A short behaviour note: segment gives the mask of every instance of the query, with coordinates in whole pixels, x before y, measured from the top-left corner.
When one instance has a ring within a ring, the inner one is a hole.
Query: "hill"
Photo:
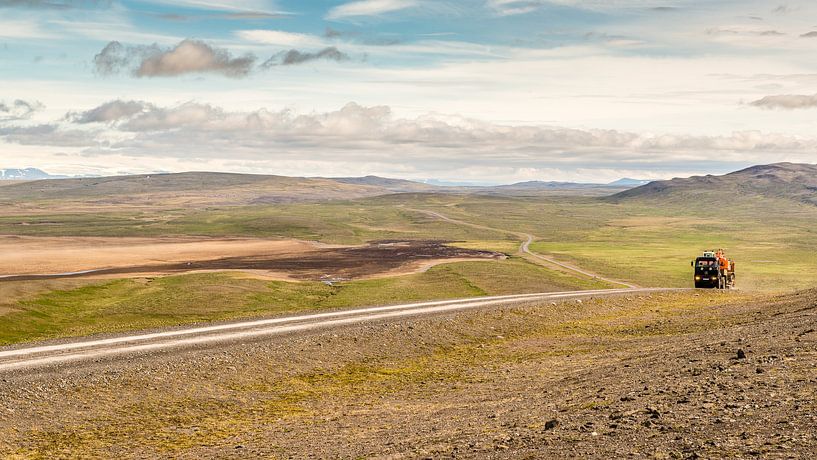
[[[396,193],[412,193],[436,191],[442,187],[408,180],[387,178],[369,175],[364,177],[350,177],[330,178],[330,180],[346,184],[378,187]]]
[[[294,177],[229,173],[197,172],[150,174],[101,177],[66,178],[57,180],[33,180],[37,175],[32,172],[20,183],[7,182],[0,192],[0,205],[21,205],[26,203],[61,202],[72,207],[133,205],[154,207],[205,206],[236,206],[260,204],[312,202],[365,198],[400,193],[442,193],[465,194],[471,193],[514,196],[569,195],[603,196],[624,189],[605,185],[534,181],[515,184],[489,187],[447,187],[405,180],[374,176],[329,178],[313,177]],[[49,179],[56,177],[43,173]]]
[[[757,197],[788,200],[817,205],[817,165],[786,163],[755,166],[721,176],[708,175],[674,179],[665,181],[657,181],[612,195],[609,199],[617,201],[640,199],[645,200],[665,200],[676,201],[711,200],[717,197]]]
[[[330,179],[201,172],[187,172],[188,173],[140,175],[34,181],[8,185],[0,189],[0,203],[17,204],[28,202],[59,202],[99,206],[137,205],[142,206],[188,206],[241,205],[303,202],[361,198],[394,193],[397,189],[409,187],[384,184],[348,183]]]
[[[576,189],[593,188],[601,186],[600,184],[590,184],[569,182],[549,181],[526,181],[507,185],[503,185],[492,187],[498,190],[507,190],[511,189],[522,190],[550,190],[557,189],[561,190],[570,189]]]

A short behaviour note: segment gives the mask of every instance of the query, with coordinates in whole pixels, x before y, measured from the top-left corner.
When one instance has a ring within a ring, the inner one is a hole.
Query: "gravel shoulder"
[[[817,373],[817,290],[768,298],[746,294],[695,291],[515,306],[343,328],[302,336],[288,336],[210,350],[140,357],[121,363],[94,363],[68,371],[0,376],[0,455],[39,458],[69,457],[176,458],[566,458],[570,457],[743,458],[810,458],[817,450]]]

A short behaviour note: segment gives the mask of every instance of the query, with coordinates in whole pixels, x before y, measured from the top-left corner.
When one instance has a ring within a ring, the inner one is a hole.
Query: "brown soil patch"
[[[325,246],[301,241],[237,240],[146,239],[70,238],[29,238],[5,237],[0,240],[0,276],[5,275],[1,280],[13,281],[60,278],[125,276],[186,273],[191,272],[239,270],[304,280],[340,280],[421,271],[431,264],[450,259],[494,259],[504,257],[499,253],[459,248],[448,245],[440,241],[385,241],[352,247]]]
[[[241,257],[262,254],[270,256],[295,254],[317,250],[316,244],[295,240],[240,239],[220,239],[187,237],[183,238],[115,238],[93,237],[40,237],[0,236],[0,275],[37,274],[76,272],[87,270],[119,268],[137,265],[155,265],[179,263],[228,257]]]

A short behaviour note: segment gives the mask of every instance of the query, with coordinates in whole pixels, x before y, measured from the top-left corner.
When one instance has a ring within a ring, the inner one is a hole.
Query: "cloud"
[[[0,0],[0,8],[21,8],[44,9],[65,9],[82,8],[105,7],[109,7],[111,3],[109,0],[22,0]]]
[[[313,53],[307,52],[303,52],[293,49],[275,56],[274,56],[262,64],[262,68],[268,68],[279,65],[283,66],[296,65],[319,60],[328,60],[338,62],[347,61],[351,59],[347,54],[342,52],[335,47],[328,47]]]
[[[488,7],[501,16],[508,16],[524,14],[535,11],[542,6],[546,2],[533,0],[488,0]]]
[[[751,102],[750,105],[764,109],[775,110],[773,109],[789,110],[817,108],[817,94],[813,95],[777,95],[767,96],[755,101]]]
[[[351,17],[372,16],[376,16],[413,7],[419,3],[415,0],[361,0],[347,3],[341,5],[333,8],[327,13],[326,19],[331,20],[345,19]]]
[[[228,51],[216,48],[201,41],[188,39],[169,49],[164,49],[155,44],[147,46],[127,46],[115,41],[110,42],[94,58],[95,70],[102,75],[112,75],[127,69],[135,77],[169,77],[195,73],[214,73],[233,78],[240,78],[249,74],[256,60],[255,56],[249,54],[239,57],[233,57]]]
[[[145,54],[140,50],[143,48],[131,47],[127,47],[116,41],[111,41],[97,54],[95,55],[93,60],[96,72],[102,75],[110,75],[120,72],[123,68],[127,67],[137,54]]]
[[[724,136],[700,136],[676,134],[646,135],[627,131],[496,124],[453,115],[430,114],[411,118],[397,118],[389,106],[367,106],[351,103],[336,111],[303,114],[288,110],[229,111],[214,105],[191,102],[165,108],[144,101],[111,101],[98,107],[77,113],[79,117],[109,123],[90,129],[61,128],[56,123],[27,127],[0,127],[0,140],[21,144],[83,147],[84,158],[113,158],[138,164],[174,161],[181,165],[222,165],[226,163],[252,165],[256,172],[271,172],[313,176],[319,171],[389,172],[450,179],[452,171],[466,171],[483,179],[517,175],[522,171],[576,171],[580,169],[681,170],[711,164],[714,160],[739,164],[783,159],[794,160],[808,158],[817,147],[817,139],[747,131]]]
[[[30,102],[18,99],[11,102],[0,101],[0,121],[7,121],[28,119],[36,112],[43,109],[44,107],[40,102]]]
[[[267,0],[231,0],[227,1],[221,0],[144,0],[150,3],[165,4],[177,7],[181,6],[185,7],[211,11],[231,11],[241,13],[257,13],[278,14],[275,10],[275,2]]]
[[[139,101],[130,101],[114,100],[101,105],[93,109],[79,113],[73,112],[66,115],[66,119],[79,124],[116,122],[125,119],[129,119],[138,114],[155,109],[154,105]]]
[[[218,19],[242,21],[250,21],[259,20],[278,19],[288,17],[288,13],[245,12],[244,12],[237,12],[233,13],[220,13],[198,14],[179,14],[175,13],[155,14],[150,14],[154,17],[168,21],[180,22]]]
[[[288,32],[276,30],[243,30],[236,33],[239,38],[253,42],[272,45],[289,46],[320,46],[325,42],[318,37],[312,35]]]
[[[49,39],[58,38],[51,32],[43,29],[41,24],[32,21],[14,20],[10,20],[0,19],[0,38],[25,39]]]
[[[595,11],[621,11],[625,9],[641,10],[645,9],[662,12],[676,11],[681,9],[674,4],[680,3],[676,0],[485,0],[485,6],[501,16],[507,16],[531,13],[545,6],[552,6],[565,7]]]
[[[772,13],[777,14],[787,14],[792,12],[793,8],[788,5],[780,5],[772,10]]]
[[[158,107],[142,102],[143,107],[149,107],[149,110],[143,111],[128,118],[122,117],[123,122],[120,126],[123,131],[138,132],[151,132],[172,130],[187,127],[200,127],[210,124],[226,123],[230,118],[222,109],[211,105],[192,102],[185,103],[175,107],[167,108]],[[220,129],[228,128],[229,123],[220,125]]]
[[[817,38],[817,31],[810,31],[799,36],[802,38]]]
[[[214,48],[204,42],[193,40],[184,40],[172,49],[159,53],[151,55],[142,61],[135,73],[138,77],[176,76],[189,73],[219,73],[229,77],[243,77],[249,73],[256,59],[251,55],[233,58],[228,51]]]
[[[324,38],[339,38],[349,34],[350,33],[334,29],[330,27],[326,27],[324,34],[323,33]]]
[[[706,30],[707,35],[717,36],[720,35],[750,35],[766,37],[777,36],[785,36],[785,33],[775,30],[762,29],[762,30],[739,27],[735,27],[729,27],[711,28]]]
[[[58,124],[41,124],[32,126],[0,126],[0,138],[7,142],[25,145],[48,146],[75,147],[87,147],[105,145],[97,140],[96,133],[78,130],[62,129]]]

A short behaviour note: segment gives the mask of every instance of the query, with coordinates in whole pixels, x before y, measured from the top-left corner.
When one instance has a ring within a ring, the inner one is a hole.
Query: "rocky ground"
[[[98,363],[80,368],[0,376],[0,454],[11,457],[238,458],[614,458],[816,458],[817,447],[817,290],[776,297],[753,297],[747,294],[691,291],[496,309],[335,330],[307,336],[293,336],[211,350],[199,350],[139,358],[123,363]]]

